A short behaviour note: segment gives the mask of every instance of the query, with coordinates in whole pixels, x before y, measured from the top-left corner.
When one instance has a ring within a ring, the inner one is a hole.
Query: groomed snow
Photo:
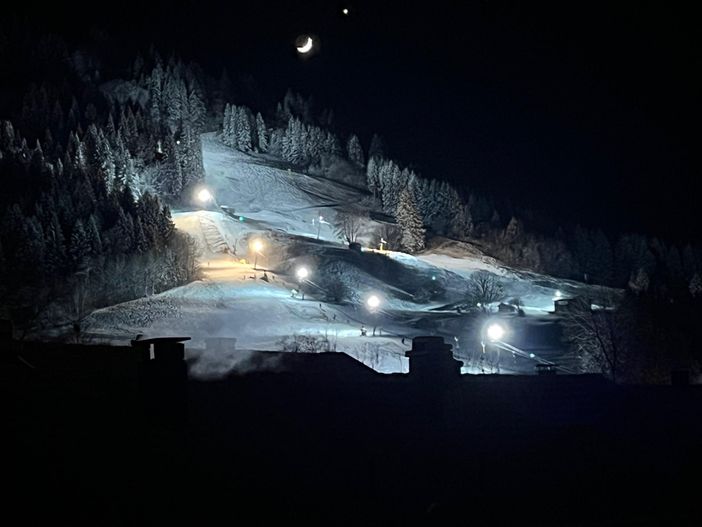
[[[308,295],[304,300],[290,295],[297,282],[294,277],[272,271],[286,266],[279,259],[296,236],[341,248],[330,224],[339,205],[360,202],[364,194],[338,182],[294,172],[268,156],[247,155],[220,144],[212,133],[203,135],[203,158],[206,175],[205,184],[217,202],[201,210],[178,210],[172,215],[177,228],[190,234],[199,245],[203,279],[163,293],[97,311],[88,318],[86,331],[94,337],[121,343],[140,333],[147,336],[170,335],[191,335],[189,355],[198,358],[192,372],[198,374],[221,373],[242,363],[236,356],[246,351],[228,352],[218,357],[203,351],[206,337],[236,338],[236,350],[291,350],[291,340],[315,340],[319,350],[345,352],[380,372],[406,372],[409,364],[403,354],[411,345],[411,337],[426,333],[421,320],[435,320],[435,331],[459,347],[465,334],[455,313],[437,315],[435,310],[448,302],[418,303],[406,292],[353,267],[345,275],[354,289],[356,303],[342,306],[321,302]],[[468,244],[453,242],[439,245],[417,256],[386,250],[383,254],[412,270],[418,278],[437,279],[446,289],[446,298],[460,298],[472,273],[485,270],[498,276],[505,284],[505,300],[519,296],[530,321],[551,323],[554,297],[578,294],[586,285],[509,269]],[[515,359],[505,362],[500,372],[532,372],[533,362]],[[372,315],[361,302],[372,292],[384,299],[378,314]],[[246,219],[242,222],[220,211],[220,204],[231,208]],[[257,258],[250,246],[252,239],[262,239],[264,246]],[[487,371],[471,359],[468,371]],[[263,271],[252,269],[255,258],[259,268],[267,269],[267,281],[262,280]],[[374,322],[384,334],[371,337]],[[361,326],[365,325],[369,335],[361,337]],[[320,215],[326,218],[321,225],[317,222]]]

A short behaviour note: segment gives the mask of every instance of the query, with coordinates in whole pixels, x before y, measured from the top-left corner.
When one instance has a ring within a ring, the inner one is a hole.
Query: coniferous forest
[[[0,168],[3,182],[2,205],[4,212],[0,229],[0,261],[3,316],[9,317],[21,328],[72,323],[76,324],[93,309],[158,292],[190,281],[198,276],[195,248],[187,236],[175,230],[170,213],[170,204],[178,204],[184,192],[203,176],[199,135],[204,127],[205,107],[197,77],[191,70],[174,60],[165,65],[156,54],[149,65],[137,58],[126,84],[129,94],[123,99],[117,91],[109,96],[99,87],[104,84],[90,58],[77,52],[72,54],[60,40],[47,37],[21,53],[46,67],[34,74],[43,80],[31,82],[19,105],[8,110],[1,125]],[[11,46],[1,47],[7,53],[18,52]],[[14,56],[7,64],[24,64]]]

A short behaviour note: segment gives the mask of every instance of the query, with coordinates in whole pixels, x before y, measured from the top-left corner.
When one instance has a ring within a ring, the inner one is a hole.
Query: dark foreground
[[[176,361],[154,367],[155,361],[141,362],[131,348],[22,348],[20,355],[33,369],[17,359],[17,344],[3,356],[0,398],[5,432],[3,510],[7,519],[15,511],[24,523],[68,520],[74,523],[189,522],[233,524],[306,523],[373,525],[410,524],[485,525],[699,525],[702,520],[698,482],[702,465],[702,392],[696,387],[616,387],[596,377],[535,376],[529,377],[475,376],[433,386],[420,379],[378,375],[340,354],[262,356],[265,370],[214,382],[184,380],[184,363]]]

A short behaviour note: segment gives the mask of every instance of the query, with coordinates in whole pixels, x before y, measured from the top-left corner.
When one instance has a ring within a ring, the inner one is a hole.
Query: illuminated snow
[[[293,265],[288,275],[275,273],[295,235],[314,240],[319,232],[320,243],[342,243],[331,228],[336,208],[362,202],[366,195],[336,181],[279,168],[279,161],[265,155],[249,155],[221,145],[211,133],[203,135],[203,160],[207,189],[219,202],[237,212],[234,217],[217,210],[179,210],[172,215],[177,228],[192,235],[200,250],[204,279],[157,295],[97,311],[89,318],[91,334],[122,343],[141,333],[148,336],[182,334],[192,336],[191,349],[203,348],[206,337],[236,337],[238,350],[281,350],[283,340],[295,335],[315,338],[325,350],[344,352],[380,372],[407,372],[408,363],[403,353],[411,347],[411,337],[427,333],[420,322],[443,304],[439,302],[418,303],[406,292],[356,268],[345,267],[345,276],[357,300],[347,305],[329,304],[307,295],[304,300],[290,293],[304,279],[313,288],[315,269]],[[583,284],[508,268],[471,245],[448,241],[416,257],[392,250],[381,253],[415,270],[429,281],[446,287],[447,295],[457,299],[465,293],[466,281],[475,271],[488,271],[499,277],[505,285],[505,300],[520,297],[527,315],[525,323],[536,324],[549,320],[557,292],[568,298],[590,289]],[[463,354],[467,334],[440,325],[437,332]],[[532,371],[533,365],[528,359],[520,363],[504,363],[499,371]],[[487,371],[472,349],[464,371]],[[222,365],[232,363],[231,357],[220,357]],[[381,321],[376,336],[371,336],[372,328]],[[368,247],[370,239],[360,237],[360,242]],[[377,225],[368,219],[367,231]],[[258,270],[253,270],[253,258],[257,258]],[[360,335],[363,324],[369,336]]]

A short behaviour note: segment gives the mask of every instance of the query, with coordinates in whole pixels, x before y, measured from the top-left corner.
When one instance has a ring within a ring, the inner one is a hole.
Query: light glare
[[[197,198],[200,202],[205,203],[210,201],[214,198],[213,197],[211,193],[208,189],[202,189],[197,193]]]
[[[504,336],[505,332],[504,328],[500,325],[495,323],[490,325],[487,330],[487,334],[488,338],[492,341],[496,341],[501,340]]]
[[[367,300],[367,306],[371,309],[375,309],[379,307],[380,303],[380,299],[379,297],[375,295],[371,295]]]

